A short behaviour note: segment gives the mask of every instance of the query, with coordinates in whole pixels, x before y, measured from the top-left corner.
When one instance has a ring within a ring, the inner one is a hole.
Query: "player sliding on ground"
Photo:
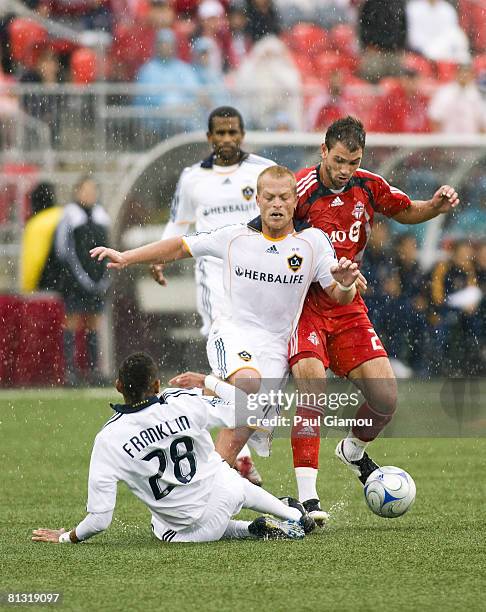
[[[293,331],[296,327],[307,291],[312,282],[317,282],[332,301],[342,304],[350,303],[356,294],[356,284],[364,288],[367,283],[358,270],[358,265],[343,257],[338,262],[328,237],[320,230],[311,228],[305,223],[294,224],[293,216],[297,201],[296,181],[293,173],[284,167],[272,166],[261,172],[257,184],[257,202],[261,215],[246,225],[232,225],[214,231],[164,240],[122,253],[106,247],[97,247],[91,251],[92,257],[111,259],[108,267],[118,269],[137,263],[164,263],[189,257],[212,256],[223,260],[223,268],[225,297],[221,315],[213,324],[208,340],[208,359],[214,374],[249,393],[259,392],[262,378],[284,383],[288,374],[287,344]],[[219,453],[233,466],[238,452],[253,434],[250,428],[240,428],[236,431],[222,430],[215,445]],[[266,454],[263,449],[257,447],[261,454]]]
[[[158,539],[167,542],[202,542],[230,538],[301,538],[316,525],[296,500],[287,498],[288,505],[261,488],[240,477],[216,452],[208,428],[216,426],[235,426],[235,405],[215,397],[203,396],[199,390],[169,388],[160,393],[160,381],[152,358],[141,352],[128,357],[120,367],[115,389],[123,395],[124,404],[112,406],[115,412],[96,437],[90,462],[87,509],[88,513],[85,519],[69,532],[62,529],[38,529],[33,531],[32,541],[57,543],[76,543],[87,539],[107,529],[111,523],[116,501],[117,483],[122,480],[129,488],[150,510],[152,531]],[[252,522],[231,519],[244,508],[274,515],[283,521],[261,516]],[[206,386],[216,392],[227,393],[229,385],[209,375]]]

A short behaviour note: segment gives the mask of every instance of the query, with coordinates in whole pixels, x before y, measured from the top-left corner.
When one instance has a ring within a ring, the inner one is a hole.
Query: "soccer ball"
[[[379,516],[387,518],[395,518],[400,516],[407,512],[414,502],[416,494],[416,487],[414,481],[408,473],[402,469],[392,466],[384,466],[373,471],[366,481],[364,488],[364,493],[367,505],[372,511]]]

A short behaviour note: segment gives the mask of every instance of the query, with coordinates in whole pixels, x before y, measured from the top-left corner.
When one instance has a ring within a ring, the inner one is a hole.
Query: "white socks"
[[[237,459],[244,457],[251,457],[251,452],[249,447],[248,444],[245,444],[238,454],[237,457]]]
[[[230,520],[228,525],[221,539],[243,539],[252,537],[248,530],[248,526],[251,525],[249,521],[234,520]]]
[[[316,488],[318,470],[310,467],[296,467],[295,472],[298,490],[298,499],[302,502],[311,499],[319,499]]]
[[[352,434],[348,434],[348,435],[343,441],[343,451],[345,458],[351,461],[355,461],[360,460],[363,456],[366,446],[369,444],[352,436]]]
[[[248,508],[260,513],[267,513],[284,520],[294,520],[299,521],[301,517],[300,510],[288,506],[265,490],[251,483],[247,479],[242,479],[245,495],[245,500],[243,507]]]

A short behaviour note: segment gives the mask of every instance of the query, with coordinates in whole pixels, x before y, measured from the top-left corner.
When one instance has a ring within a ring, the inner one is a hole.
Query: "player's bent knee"
[[[383,414],[392,414],[396,411],[398,398],[398,388],[396,379],[384,379],[380,380],[373,380],[371,384],[367,383],[364,394],[368,402],[374,409]]]
[[[254,394],[259,392],[261,384],[261,376],[257,370],[248,368],[242,368],[228,378],[227,381],[248,394]]]

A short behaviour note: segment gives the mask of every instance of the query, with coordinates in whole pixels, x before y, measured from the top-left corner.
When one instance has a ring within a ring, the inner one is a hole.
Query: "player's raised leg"
[[[348,377],[362,392],[366,400],[359,408],[356,414],[356,419],[372,420],[372,425],[355,426],[349,432],[347,437],[340,441],[336,449],[336,454],[350,469],[354,471],[360,480],[364,484],[369,475],[379,466],[366,454],[366,448],[381,432],[391,420],[396,409],[397,401],[397,383],[389,361],[387,357],[378,357],[363,363],[348,373]]]

